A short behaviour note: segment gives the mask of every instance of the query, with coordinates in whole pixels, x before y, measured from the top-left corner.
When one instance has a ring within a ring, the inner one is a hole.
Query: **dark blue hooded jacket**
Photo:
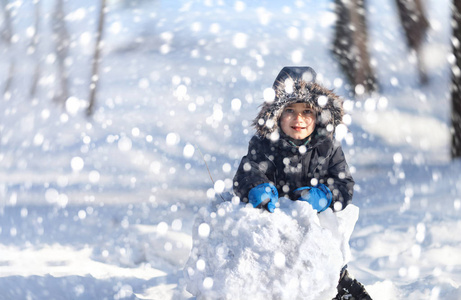
[[[271,183],[275,185],[280,196],[285,196],[294,200],[292,193],[297,188],[308,186],[315,186],[319,183],[323,183],[329,187],[333,195],[331,207],[337,210],[342,210],[352,201],[354,182],[340,144],[334,140],[335,127],[342,123],[343,110],[341,98],[330,90],[320,85],[315,82],[315,71],[308,67],[285,67],[278,75],[273,86],[276,95],[274,101],[264,103],[253,124],[256,129],[256,133],[249,142],[248,152],[242,159],[234,178],[234,191],[244,202],[248,201],[248,192],[254,187],[263,183]],[[287,105],[300,102],[309,104],[317,111],[316,127],[307,145],[298,146],[280,130],[279,123],[282,112]],[[293,86],[287,88],[287,84]]]

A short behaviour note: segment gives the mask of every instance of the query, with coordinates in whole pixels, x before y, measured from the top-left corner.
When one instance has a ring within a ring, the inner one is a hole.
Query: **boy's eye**
[[[311,114],[314,112],[311,110],[304,110],[303,113],[306,114]]]
[[[285,109],[285,112],[288,113],[292,113],[295,111],[293,109],[289,108]]]

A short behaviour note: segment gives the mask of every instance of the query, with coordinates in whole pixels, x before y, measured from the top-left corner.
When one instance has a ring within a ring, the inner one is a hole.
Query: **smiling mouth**
[[[305,127],[297,126],[292,126],[291,128],[296,131],[301,131],[305,129]]]

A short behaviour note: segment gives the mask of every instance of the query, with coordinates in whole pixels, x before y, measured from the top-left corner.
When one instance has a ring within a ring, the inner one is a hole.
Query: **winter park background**
[[[381,91],[372,97],[350,97],[345,79],[329,50],[335,17],[331,1],[132,1],[108,1],[96,104],[93,116],[86,117],[98,7],[93,1],[64,1],[65,23],[71,41],[65,62],[68,73],[70,97],[64,102],[52,101],[59,82],[57,59],[50,33],[55,1],[12,1],[8,5],[13,27],[12,44],[1,41],[0,86],[4,90],[12,63],[16,72],[10,87],[2,96],[0,126],[0,299],[188,299],[192,297],[185,289],[183,272],[192,244],[194,218],[218,193],[230,190],[234,173],[252,135],[251,121],[279,70],[285,65],[310,65],[319,73],[319,79],[346,99],[350,133],[345,135],[342,143],[357,184],[353,202],[361,211],[350,240],[352,260],[349,264],[350,272],[365,284],[373,299],[461,299],[461,220],[461,162],[450,160],[450,14],[449,0],[424,0],[431,27],[423,50],[430,80],[427,86],[419,86],[414,56],[407,49],[392,1],[371,0],[368,6],[370,48]],[[40,62],[41,75],[35,96],[29,94],[36,63]],[[41,4],[39,28],[34,25],[34,3]],[[35,52],[27,51],[35,32],[40,33]],[[204,159],[216,184],[211,183]],[[4,31],[5,19],[0,19],[0,28]]]

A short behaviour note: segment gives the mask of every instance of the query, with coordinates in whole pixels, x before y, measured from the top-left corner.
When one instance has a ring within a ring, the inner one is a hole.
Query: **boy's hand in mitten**
[[[332,199],[332,194],[329,188],[323,184],[319,184],[317,187],[302,187],[297,189],[293,191],[293,198],[298,200],[305,201],[311,204],[313,208],[319,212],[322,212],[330,206]]]
[[[278,202],[278,192],[275,186],[269,183],[263,183],[251,189],[248,196],[249,202],[256,208],[266,208],[269,212],[273,213],[276,207],[276,203]]]

